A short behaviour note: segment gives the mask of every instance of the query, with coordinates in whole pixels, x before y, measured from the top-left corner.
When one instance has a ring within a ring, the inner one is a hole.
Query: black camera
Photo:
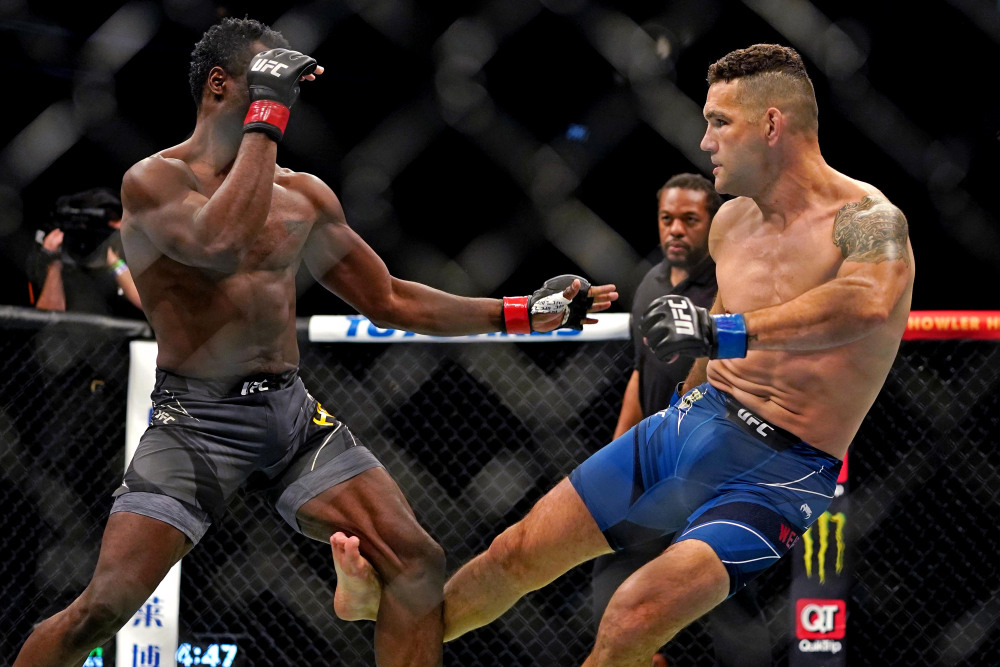
[[[63,231],[62,255],[80,266],[95,267],[103,266],[105,261],[105,253],[98,253],[116,230],[109,225],[110,221],[122,219],[122,204],[116,194],[108,188],[96,188],[90,190],[58,198],[51,212],[49,224],[43,234],[57,228]]]

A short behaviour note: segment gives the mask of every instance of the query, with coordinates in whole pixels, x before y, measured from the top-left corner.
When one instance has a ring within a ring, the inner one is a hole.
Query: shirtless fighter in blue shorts
[[[698,357],[678,404],[646,419],[585,461],[536,504],[526,517],[500,534],[487,550],[459,569],[445,586],[445,639],[450,639],[496,619],[522,597],[584,561],[651,537],[680,531],[675,543],[625,581],[610,599],[586,666],[648,666],[650,655],[681,628],[714,607],[766,567],[776,562],[831,503],[840,462],[889,373],[907,322],[915,268],[904,215],[879,190],[828,167],[818,147],[816,97],[800,56],[789,47],[757,45],[728,54],[710,67],[704,116],[708,125],[700,147],[711,154],[717,191],[738,196],[719,209],[710,232],[709,249],[717,264],[719,292],[711,312],[671,294],[652,302],[641,327],[649,347],[663,359],[680,352]],[[356,537],[333,536],[334,561],[346,576],[334,602],[343,617],[370,617],[377,609],[378,580],[358,553]]]
[[[563,275],[529,297],[494,299],[460,297],[391,276],[380,258],[347,225],[340,202],[330,188],[315,177],[278,167],[275,155],[302,80],[312,81],[322,70],[312,58],[288,49],[283,36],[256,21],[227,19],[208,30],[193,52],[189,83],[199,111],[191,137],[136,164],[125,175],[122,189],[124,246],[146,314],[156,334],[158,350],[153,417],[119,489],[107,523],[96,569],[88,586],[68,608],[40,624],[21,649],[15,666],[76,666],[128,621],[173,565],[196,544],[241,486],[269,491],[280,514],[293,529],[325,544],[336,530],[362,537],[365,553],[384,583],[374,632],[377,664],[433,667],[442,663],[443,551],[422,528],[394,482],[370,451],[308,392],[296,373],[299,360],[295,325],[296,273],[303,262],[319,282],[381,326],[438,335],[498,332],[524,333],[592,323],[586,312],[604,310],[617,296],[612,286],[585,287],[582,280]]]

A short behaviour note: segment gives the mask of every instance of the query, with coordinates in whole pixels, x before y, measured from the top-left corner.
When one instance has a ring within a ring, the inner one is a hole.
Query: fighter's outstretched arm
[[[322,285],[380,326],[428,334],[445,336],[495,332],[507,330],[504,303],[501,299],[464,297],[448,293],[420,283],[400,279],[391,275],[383,261],[366,242],[347,225],[341,205],[332,191],[317,179],[306,177],[313,181],[307,186],[321,214],[305,247],[305,262],[312,274]],[[618,296],[613,285],[600,285],[588,289],[593,301],[587,312],[605,311]],[[536,331],[550,331],[562,325],[563,312],[535,314],[531,316],[531,328]],[[572,301],[581,287],[574,283],[565,289],[563,296]],[[595,319],[584,317],[582,323],[595,323]]]
[[[678,352],[709,358],[744,357],[748,350],[820,350],[847,344],[865,337],[884,324],[901,305],[912,283],[913,263],[905,216],[882,196],[868,196],[842,208],[835,219],[833,241],[841,250],[844,260],[837,274],[833,279],[781,304],[744,313],[730,314],[710,313],[684,297],[667,295],[654,300],[644,315],[641,329],[651,349],[663,360]]]

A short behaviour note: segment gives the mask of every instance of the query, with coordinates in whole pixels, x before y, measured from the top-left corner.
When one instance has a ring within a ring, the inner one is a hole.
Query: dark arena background
[[[10,664],[33,625],[68,604],[85,585],[96,560],[104,521],[124,466],[130,343],[152,338],[145,321],[40,312],[32,306],[40,288],[30,260],[57,197],[98,186],[117,188],[131,163],[184,139],[195,121],[186,73],[192,46],[220,15],[252,16],[272,25],[327,69],[318,81],[304,85],[277,157],[283,166],[319,175],[339,194],[351,223],[398,276],[469,296],[527,294],[550,276],[570,272],[618,285],[623,298],[612,314],[623,317],[640,278],[658,259],[654,193],[674,172],[710,172],[700,148],[706,66],[729,51],[762,41],[793,45],[805,58],[820,101],[820,143],[830,166],[878,187],[907,214],[917,267],[911,328],[884,389],[853,445],[841,503],[760,584],[775,665],[1000,666],[1000,560],[995,517],[1000,504],[1000,342],[1000,209],[995,196],[1000,156],[996,71],[1000,58],[1000,10],[996,1],[938,0],[922,3],[691,0],[648,2],[501,0],[482,2],[382,0],[218,5],[194,0],[77,3],[0,0],[5,100],[0,128],[0,453],[0,664]],[[353,312],[302,275],[298,304],[303,378],[323,402],[381,457],[456,569],[611,435],[630,368],[630,343],[622,338],[536,342],[323,342],[310,335],[310,317]],[[372,623],[340,623],[330,609],[335,576],[327,547],[293,534],[264,501],[253,494],[240,498],[183,564],[178,612],[179,665],[373,665]],[[584,566],[525,599],[500,620],[446,646],[445,665],[572,667],[582,662],[593,640],[588,567]],[[697,623],[680,636],[668,656],[671,667],[715,665],[707,632]],[[174,665],[174,655],[151,650],[123,655],[112,642],[94,651],[88,665]],[[158,621],[154,605],[134,623]]]

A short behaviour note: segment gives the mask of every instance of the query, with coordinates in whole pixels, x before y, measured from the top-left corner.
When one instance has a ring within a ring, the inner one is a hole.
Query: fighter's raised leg
[[[449,641],[471,630],[490,623],[509,609],[525,594],[543,587],[575,566],[612,550],[576,490],[566,477],[540,499],[524,518],[497,536],[488,549],[465,564],[449,579],[445,587],[445,640]]]
[[[474,558],[456,572],[445,586],[445,641],[450,640],[496,619],[527,593],[541,588],[578,564],[612,550],[569,480],[565,479],[541,499],[523,519],[500,534],[486,551]],[[377,613],[380,582],[358,550],[358,542],[340,533],[331,539],[338,578],[335,605],[338,616],[347,620],[370,619]]]
[[[360,555],[373,566],[381,583],[376,614],[355,615],[354,619],[375,617],[375,644],[376,662],[380,667],[441,665],[442,656],[443,618],[442,614],[445,561],[443,550],[419,524],[397,485],[382,467],[370,469],[321,493],[302,505],[296,515],[300,527],[307,536],[326,542],[337,532],[357,538],[360,544]],[[338,565],[338,590],[347,584],[339,578],[346,577]]]

